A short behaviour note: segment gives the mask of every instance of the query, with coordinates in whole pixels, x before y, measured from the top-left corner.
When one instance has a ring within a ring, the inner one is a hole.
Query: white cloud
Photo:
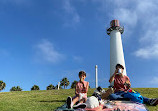
[[[133,53],[138,57],[140,57],[146,59],[157,59],[158,57],[158,43],[157,45],[158,39],[158,29],[157,25],[158,15],[157,13],[158,7],[157,8],[158,2],[154,0],[147,1],[149,0],[138,1],[136,0],[131,1],[127,3],[122,3],[121,0],[116,0],[115,4],[116,8],[115,10],[114,8],[114,15],[113,13],[114,18],[115,18],[119,19],[121,23],[125,25],[127,29],[126,30],[128,31],[128,35],[136,32],[133,32],[138,30],[141,31],[140,35],[138,36],[140,45],[139,45],[137,50]],[[144,45],[144,48],[140,48],[139,47],[140,46],[143,47]],[[134,29],[138,29],[136,30]],[[120,4],[121,3],[123,4]],[[128,6],[130,7],[127,7]]]
[[[125,27],[125,31],[124,34],[125,38],[130,37],[132,36],[130,35],[134,35],[137,36],[132,38],[135,39],[139,41],[139,44],[137,44],[137,49],[135,50],[137,51],[131,52],[135,54],[135,56],[146,59],[150,59],[154,57],[155,58],[153,59],[158,58],[157,50],[158,34],[158,26],[157,28],[158,22],[157,23],[158,17],[158,1],[156,0],[141,0],[143,1],[135,0],[128,1],[116,0],[111,1],[109,0],[94,0],[92,1],[98,4],[99,4],[98,11],[104,13],[102,14],[106,15],[106,21],[107,19],[113,20],[111,19],[116,19],[120,20],[120,24]],[[109,15],[108,19],[107,17],[107,15]],[[127,43],[129,41],[126,41],[126,45]]]
[[[155,59],[156,58],[157,60],[158,56],[158,44],[154,44],[156,45],[145,47],[146,48],[141,48],[136,51],[135,54],[137,57],[141,57],[147,59],[152,59],[150,58]]]
[[[154,77],[150,82],[152,84],[158,84],[158,77]]]
[[[64,9],[65,11],[67,16],[66,17],[65,24],[63,25],[68,26],[73,26],[80,22],[80,17],[75,8],[70,1],[71,0],[64,0]]]
[[[143,37],[140,38],[139,41],[142,45],[144,42],[146,46],[146,44],[152,45],[150,44],[154,45],[152,44],[157,44],[158,40],[158,30],[154,30],[154,32],[151,28],[151,30],[148,30]]]
[[[83,60],[83,58],[79,56],[73,56],[73,60],[78,62],[82,62]]]
[[[44,61],[42,60],[52,63],[56,63],[64,59],[64,55],[57,51],[53,45],[50,41],[44,39],[43,41],[42,39],[42,42],[36,45],[36,55],[39,61]]]
[[[128,26],[129,27],[134,27],[137,23],[137,15],[135,11],[127,9],[121,8],[120,9],[116,9],[114,12],[114,18],[116,18],[121,21],[121,23]]]
[[[139,57],[146,59],[158,59],[158,43],[157,45],[158,39],[158,31],[157,22],[158,16],[157,12],[158,8],[157,6],[158,2],[157,2],[153,0],[149,1],[145,0],[144,2],[140,2],[139,0],[138,4],[138,8],[137,6],[138,13],[141,17],[141,20],[140,20],[142,29],[138,29],[143,32],[142,33],[140,36],[139,42],[141,46],[144,46],[144,48],[138,48],[136,52],[135,50],[135,54],[138,58]]]
[[[149,0],[151,1],[147,0],[142,0],[144,1],[135,1],[137,5],[137,9],[139,14],[147,15],[152,14],[153,14],[153,11],[154,13],[157,8],[157,2],[154,0]],[[146,15],[145,17],[147,17]]]

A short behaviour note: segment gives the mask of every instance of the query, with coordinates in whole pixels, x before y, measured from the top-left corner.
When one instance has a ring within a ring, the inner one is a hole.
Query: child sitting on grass
[[[66,103],[67,101],[67,108],[69,109],[73,107],[74,109],[81,108],[85,108],[86,106],[85,102],[87,101],[87,94],[89,86],[89,82],[85,81],[86,75],[87,74],[83,71],[81,71],[79,72],[79,76],[80,80],[76,83],[75,93],[75,97],[74,95],[73,100],[70,96],[68,97]],[[79,103],[76,105],[75,105],[78,101]],[[76,106],[73,106],[74,105]]]

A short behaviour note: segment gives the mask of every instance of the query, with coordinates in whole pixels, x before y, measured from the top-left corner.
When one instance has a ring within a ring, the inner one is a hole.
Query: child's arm
[[[127,79],[125,83],[126,87],[129,89],[131,86],[130,80],[128,76]]]
[[[112,83],[115,79],[116,73],[119,71],[116,69],[113,75],[110,77],[109,82]]]
[[[76,82],[75,93],[77,96],[79,94],[79,90]]]
[[[88,91],[89,86],[89,82],[88,81],[86,86],[84,86],[85,93],[89,92]]]

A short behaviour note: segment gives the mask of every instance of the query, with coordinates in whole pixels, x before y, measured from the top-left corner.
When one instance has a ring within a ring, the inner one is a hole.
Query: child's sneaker
[[[149,104],[153,106],[156,106],[158,103],[158,98],[154,99],[149,100]]]
[[[74,106],[73,105],[73,109],[78,109],[79,108],[83,109],[86,108],[86,104],[84,103],[80,103],[78,104]]]
[[[67,99],[66,104],[67,102],[67,107],[68,109],[72,108],[71,104],[72,102],[72,98],[69,96]]]

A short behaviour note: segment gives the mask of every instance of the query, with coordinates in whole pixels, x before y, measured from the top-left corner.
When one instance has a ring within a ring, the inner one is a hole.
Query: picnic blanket
[[[104,102],[106,103],[102,104],[95,108],[92,108],[78,109],[73,110],[75,109],[68,109],[66,108],[66,104],[65,104],[61,107],[58,108],[54,111],[148,111],[144,104],[134,102],[130,101],[107,101],[109,102]]]
[[[100,107],[92,108],[94,109],[86,108],[83,110],[87,111],[148,111],[145,106],[144,104],[137,103],[129,101],[111,101],[109,102],[104,104],[99,106]]]

